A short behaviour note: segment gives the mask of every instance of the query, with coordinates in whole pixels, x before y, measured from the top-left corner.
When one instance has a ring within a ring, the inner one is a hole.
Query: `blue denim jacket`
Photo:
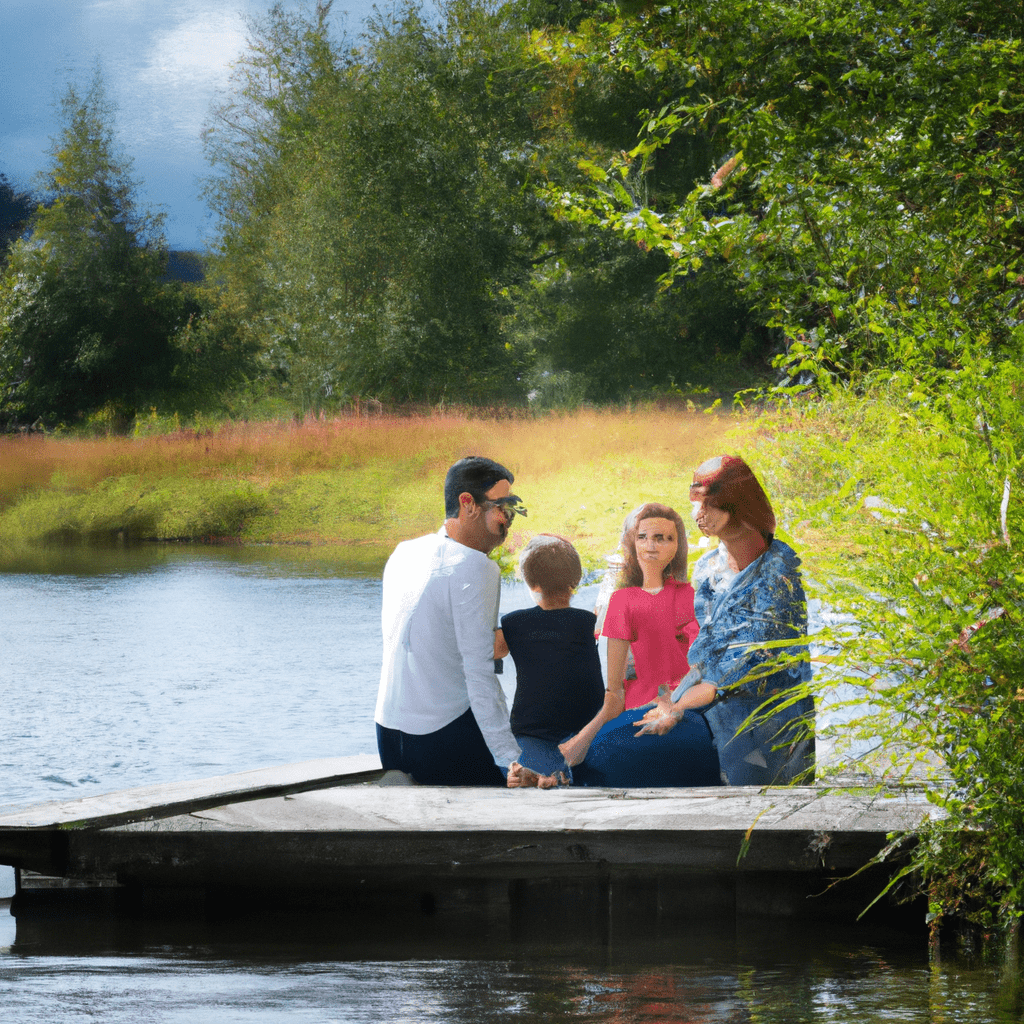
[[[810,680],[811,671],[806,644],[764,648],[771,641],[797,640],[806,636],[807,615],[798,557],[788,545],[776,539],[760,557],[737,574],[730,570],[720,547],[700,557],[694,568],[695,612],[700,631],[688,654],[691,671],[684,683],[711,682],[719,688],[719,699],[704,711],[716,741],[723,772],[731,785],[762,785],[790,781],[813,764],[813,737],[802,738],[792,724],[798,718],[813,714],[813,700],[808,697],[781,709],[766,721],[738,732],[745,720],[774,694]],[[788,664],[774,664],[784,658]]]

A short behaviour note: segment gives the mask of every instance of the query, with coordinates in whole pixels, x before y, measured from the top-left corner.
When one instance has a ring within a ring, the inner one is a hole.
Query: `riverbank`
[[[167,541],[301,545],[330,551],[346,561],[379,561],[399,540],[437,528],[443,518],[442,483],[447,466],[464,454],[486,453],[509,467],[516,476],[515,489],[530,511],[526,519],[516,518],[507,551],[511,553],[534,532],[556,532],[572,538],[590,569],[603,565],[605,555],[616,548],[624,515],[643,500],[660,499],[686,509],[692,469],[711,454],[741,448],[750,423],[739,417],[672,411],[611,412],[587,410],[570,415],[515,419],[437,415],[413,417],[342,418],[294,423],[237,424],[202,433],[187,431],[154,437],[81,440],[35,436],[0,439],[0,557],[12,559],[46,546]]]

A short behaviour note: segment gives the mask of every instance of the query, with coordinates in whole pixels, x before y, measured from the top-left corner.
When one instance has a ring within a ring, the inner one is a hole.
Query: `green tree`
[[[153,402],[170,388],[175,355],[170,338],[192,311],[181,290],[161,283],[167,259],[160,216],[139,211],[130,162],[116,151],[110,110],[98,73],[84,96],[70,86],[61,102],[62,128],[51,149],[52,165],[45,177],[46,204],[35,211],[30,238],[15,243],[0,283],[0,410],[10,420],[70,423],[105,406],[118,426],[126,426],[142,404]]]
[[[747,363],[745,356],[756,357],[766,344],[727,271],[713,264],[669,290],[660,285],[670,263],[661,251],[646,252],[629,241],[596,231],[563,240],[555,258],[536,271],[531,290],[521,289],[517,295],[514,321],[507,330],[523,332],[541,364],[556,372],[566,371],[586,381],[586,399],[597,402],[614,402],[703,389],[731,392],[750,383],[758,372],[757,359]]]
[[[509,285],[529,272],[538,205],[527,186],[529,163],[522,141],[530,126],[515,92],[523,41],[500,15],[464,4],[452,4],[440,25],[427,25],[412,8],[370,21],[363,47],[355,52],[330,36],[329,5],[320,3],[311,17],[296,17],[276,7],[253,30],[249,50],[237,69],[238,92],[234,103],[221,109],[207,136],[211,160],[223,173],[213,184],[213,198],[223,220],[216,273],[225,281],[225,301],[237,304],[243,326],[262,348],[268,368],[308,407],[361,395],[397,401],[490,401],[515,395],[518,363],[501,332]]]
[[[965,0],[896,0],[868,7],[827,0],[768,5],[743,0],[681,1],[629,17],[607,16],[587,38],[588,61],[599,66],[685,70],[685,82],[648,111],[638,143],[616,160],[587,168],[593,188],[563,200],[563,208],[581,223],[607,227],[668,256],[667,286],[699,270],[710,260],[725,261],[750,305],[788,341],[791,370],[853,373],[875,365],[956,365],[969,339],[986,338],[999,350],[1019,320],[1024,288],[1021,159],[1024,136],[1020,7],[1002,0],[980,6]],[[656,170],[661,155],[682,138],[705,139],[712,158],[699,185],[679,200],[647,201],[628,185]],[[577,37],[568,36],[552,51],[555,57]]]
[[[673,270],[673,259],[642,236],[623,230],[613,234],[601,218],[580,216],[579,198],[592,180],[600,180],[600,196],[621,211],[624,220],[643,209],[670,209],[680,204],[698,181],[707,179],[715,154],[713,139],[703,133],[678,134],[643,161],[628,157],[655,110],[685,88],[691,71],[664,45],[659,52],[622,49],[624,23],[613,5],[596,5],[583,17],[537,25],[530,35],[530,51],[542,70],[550,120],[546,141],[546,206],[564,227],[548,265],[539,267],[518,319],[521,329],[536,333],[535,350],[552,368],[587,375],[589,398],[605,402],[661,393],[691,384],[728,390],[763,375],[772,339],[722,260],[710,260],[677,279],[672,289],[662,286]],[[617,171],[611,176],[603,169],[611,164]]]
[[[303,139],[315,132],[323,117],[324,94],[337,87],[338,69],[328,26],[329,3],[317,5],[315,19],[287,15],[276,3],[262,20],[249,24],[249,47],[234,68],[235,95],[215,109],[203,136],[208,159],[217,172],[207,183],[206,196],[220,219],[220,235],[210,262],[211,276],[221,284],[215,295],[215,320],[258,356],[255,384],[266,389],[289,387],[301,397],[306,389],[292,383],[295,359],[320,332],[320,304],[306,292],[315,271],[300,262],[327,256],[314,232],[290,211],[307,201],[310,181],[316,181],[320,162],[304,163],[300,153]]]
[[[586,62],[571,46],[539,56],[548,40],[573,38],[544,22],[585,26],[581,4],[448,2],[433,23],[413,5],[371,19],[358,48],[333,35],[328,3],[297,16],[277,6],[251,28],[250,47],[236,69],[236,96],[217,111],[206,137],[210,159],[220,172],[210,185],[222,227],[215,275],[242,333],[262,352],[266,376],[306,409],[363,395],[394,401],[521,401],[523,376],[534,363],[588,377],[591,399],[626,398],[731,371],[765,342],[730,276],[713,267],[670,294],[657,287],[669,264],[664,253],[599,234],[558,217],[557,189],[576,189],[586,180],[583,171],[635,142],[642,105],[657,102],[684,74],[673,65],[645,75]],[[655,168],[627,183],[640,196],[666,203],[686,195],[709,161],[707,142],[679,141],[661,151]]]

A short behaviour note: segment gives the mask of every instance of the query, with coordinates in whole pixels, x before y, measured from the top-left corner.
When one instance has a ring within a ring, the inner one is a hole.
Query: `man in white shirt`
[[[383,574],[382,628],[384,643],[382,672],[375,715],[378,747],[383,767],[407,772],[421,785],[505,785],[511,771],[517,781],[524,770],[516,763],[521,751],[511,732],[505,697],[494,671],[493,654],[500,593],[500,568],[487,554],[504,541],[515,513],[527,514],[510,490],[513,474],[491,459],[471,455],[450,467],[445,480],[446,521],[440,532],[400,543],[389,559]]]

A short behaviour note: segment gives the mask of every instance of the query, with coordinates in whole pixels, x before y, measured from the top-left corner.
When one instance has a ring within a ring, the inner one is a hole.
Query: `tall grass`
[[[923,785],[936,813],[913,831],[913,840],[878,854],[894,866],[893,891],[927,894],[934,929],[943,919],[969,921],[988,934],[1006,933],[1012,947],[1024,914],[1024,528],[1024,371],[1019,360],[936,373],[931,381],[894,370],[800,407],[787,421],[776,417],[777,435],[760,443],[769,491],[795,520],[813,593],[843,617],[817,637],[829,654],[815,681],[845,686],[852,694],[846,713],[829,724],[818,714],[818,738],[834,745],[843,767]],[[893,854],[910,849],[906,863]]]
[[[486,454],[508,466],[516,476],[515,490],[531,510],[527,520],[516,519],[508,547],[513,550],[534,532],[559,532],[572,538],[591,567],[616,545],[624,514],[642,501],[657,498],[685,507],[692,467],[720,450],[739,421],[710,415],[648,409],[639,411],[584,411],[541,418],[505,418],[446,414],[233,425],[202,431],[180,431],[152,437],[79,440],[34,437],[0,439],[0,549],[70,541],[102,542],[111,539],[230,539],[246,543],[295,543],[391,547],[399,540],[437,527],[443,519],[442,483],[447,466],[465,454]]]

